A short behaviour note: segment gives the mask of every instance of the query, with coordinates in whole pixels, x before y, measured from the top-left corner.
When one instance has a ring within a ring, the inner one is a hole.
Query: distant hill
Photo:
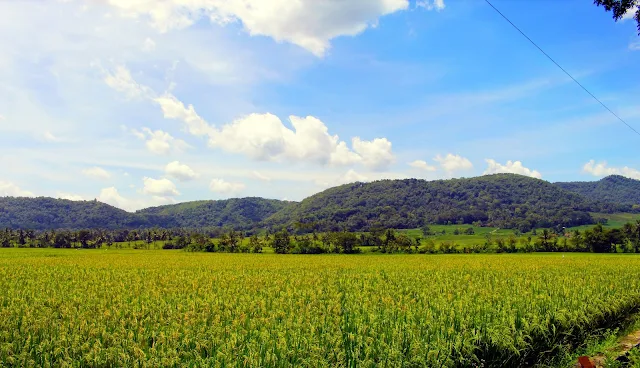
[[[559,182],[554,184],[564,189],[581,195],[589,199],[597,201],[604,201],[608,202],[640,206],[640,180],[636,180],[617,175],[613,175],[594,182]]]
[[[15,197],[0,197],[0,228],[19,228],[40,230],[53,229],[69,229],[98,228],[107,229],[153,227],[173,228],[178,227],[196,228],[209,227],[231,227],[237,229],[248,229],[256,227],[262,220],[287,207],[292,202],[255,198],[241,198],[213,201],[215,200],[189,202],[149,208],[131,213],[97,201],[74,201],[41,197],[37,198]]]
[[[225,200],[214,200],[198,201],[148,208],[136,212],[137,215],[154,216],[157,222],[167,221],[163,223],[158,223],[157,226],[164,227],[189,227],[193,228],[204,227],[232,227],[236,229],[250,229],[260,225],[263,220],[276,213],[290,206],[293,202],[284,201],[254,197],[236,198]]]
[[[429,181],[415,179],[397,180],[384,180],[368,183],[354,183],[328,189],[298,202],[281,201],[254,197],[223,200],[198,201],[148,208],[132,213],[95,201],[75,201],[47,198],[26,198],[0,197],[0,228],[49,229],[101,228],[105,229],[158,227],[169,228],[181,227],[190,228],[224,227],[245,230],[264,228],[278,229],[282,227],[324,230],[365,230],[374,227],[401,228],[415,228],[427,224],[459,223],[468,224],[476,222],[502,228],[514,228],[527,231],[533,228],[590,224],[594,222],[589,212],[606,213],[640,211],[640,207],[634,208],[640,192],[638,181],[617,177],[609,177],[595,183],[551,183],[541,180],[513,174],[497,174],[472,178]]]
[[[11,197],[0,197],[0,228],[19,228],[41,230],[65,228],[73,229],[86,228],[100,228],[109,229],[142,227],[152,225],[143,217],[134,215],[118,208],[96,201],[75,201],[43,197],[33,198]]]
[[[329,189],[314,195],[266,220],[267,224],[274,226],[299,222],[323,230],[337,230],[343,228],[353,231],[366,229],[377,225],[396,228],[415,228],[427,223],[459,223],[470,224],[478,221],[488,225],[505,228],[516,228],[526,231],[533,228],[556,226],[573,226],[594,223],[589,212],[609,212],[630,210],[630,206],[595,202],[545,181],[513,174],[498,174],[472,178],[429,181],[413,179],[399,180],[384,180],[368,183],[353,183]]]

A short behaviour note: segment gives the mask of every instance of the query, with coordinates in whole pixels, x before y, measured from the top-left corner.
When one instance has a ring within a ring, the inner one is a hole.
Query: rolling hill
[[[524,231],[537,227],[562,226],[573,226],[594,223],[589,212],[622,212],[630,210],[631,206],[593,201],[542,180],[511,174],[498,174],[472,178],[429,181],[413,179],[399,180],[384,180],[368,183],[354,183],[332,188],[314,195],[291,207],[286,211],[280,211],[265,221],[271,226],[284,225],[300,222],[311,228],[326,230],[346,229],[351,231],[367,229],[372,226],[379,226],[398,228],[415,228],[427,223],[437,224],[454,223],[470,224],[476,222],[503,228],[517,228]]]
[[[42,197],[35,198],[15,197],[0,197],[0,228],[18,228],[40,230],[67,228],[71,229],[90,228],[99,228],[110,229],[143,227],[151,225],[145,217],[135,215],[107,204],[95,201],[75,201]]]
[[[617,175],[613,175],[594,182],[559,182],[554,184],[564,189],[578,194],[595,201],[603,201],[612,203],[616,203],[640,206],[640,180],[636,180]]]
[[[137,215],[152,216],[158,221],[166,221],[166,223],[156,223],[160,227],[232,227],[236,229],[250,229],[260,225],[263,220],[274,214],[291,206],[293,202],[284,201],[254,197],[236,198],[225,200],[213,200],[186,202],[178,204],[147,208],[136,212]]]
[[[47,198],[24,198],[0,197],[0,227],[32,229],[129,228],[161,227],[166,228],[182,227],[189,228],[223,227],[245,230],[261,228],[277,229],[282,227],[324,230],[364,230],[374,227],[414,228],[427,224],[459,223],[464,224],[478,223],[503,228],[515,228],[525,231],[533,228],[593,224],[590,212],[606,213],[640,211],[634,199],[640,196],[638,181],[611,176],[595,183],[551,183],[541,180],[513,174],[498,174],[471,178],[428,181],[415,179],[397,180],[384,180],[367,183],[352,183],[328,189],[298,202],[280,201],[254,197],[212,201],[198,201],[148,208],[132,213],[95,201],[75,201]]]

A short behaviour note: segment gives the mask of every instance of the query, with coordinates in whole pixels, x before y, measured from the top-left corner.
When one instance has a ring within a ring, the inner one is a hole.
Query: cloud
[[[409,166],[422,170],[432,172],[437,170],[437,168],[433,166],[428,165],[427,161],[421,160],[416,160],[408,164]]]
[[[629,44],[629,50],[636,51],[640,51],[640,41],[636,41]]]
[[[252,175],[256,178],[262,181],[267,182],[271,181],[271,178],[265,175],[264,175],[257,171],[252,171]]]
[[[111,178],[111,174],[107,171],[99,167],[95,166],[84,170],[81,172],[86,176],[95,179],[97,179],[106,180]]]
[[[241,191],[245,189],[245,184],[237,182],[228,182],[223,179],[215,178],[210,182],[209,188],[212,192],[224,194],[229,194],[236,193]]]
[[[150,199],[130,199],[122,196],[115,187],[110,187],[106,188],[103,188],[96,199],[99,201],[113,206],[128,211],[135,211],[150,206],[155,206],[164,204],[175,203],[175,199],[170,197],[153,195]]]
[[[330,40],[340,36],[354,36],[377,24],[377,18],[408,8],[409,0],[368,0],[332,1],[300,0],[293,2],[286,0],[189,0],[168,0],[160,2],[150,1],[102,0],[117,8],[121,16],[147,20],[151,26],[162,32],[189,27],[202,18],[207,18],[214,24],[225,25],[235,22],[241,22],[246,32],[253,36],[267,36],[278,42],[289,42],[304,48],[319,57],[323,56],[330,46]],[[443,0],[436,0],[436,4],[440,4]]]
[[[196,113],[192,104],[187,107],[173,95],[167,93],[160,97],[153,99],[161,108],[162,111],[165,118],[170,119],[175,119],[183,121],[187,125],[187,129],[190,134],[197,136],[210,135],[214,129],[207,122]]]
[[[603,161],[599,163],[596,163],[595,160],[591,160],[583,166],[583,171],[598,177],[613,175],[619,175],[638,180],[640,180],[640,170],[634,169],[626,166],[621,168],[612,167],[608,167],[607,162]]]
[[[223,126],[220,130],[214,129],[209,142],[210,146],[220,148],[228,152],[240,153],[257,160],[284,161],[297,161],[312,162],[323,165],[345,165],[357,163],[376,169],[381,169],[391,164],[394,160],[391,143],[385,138],[377,138],[372,141],[365,141],[356,136],[352,141],[353,151],[348,148],[345,142],[339,140],[338,135],[329,135],[327,126],[320,120],[312,116],[303,117],[288,116],[293,129],[287,128],[278,117],[270,113],[262,114],[255,113],[243,117]]]
[[[368,180],[367,176],[358,173],[352,169],[350,169],[342,176],[337,180],[337,183],[343,184],[355,182],[367,182]]]
[[[154,154],[165,155],[171,152],[172,148],[177,152],[181,152],[189,146],[185,141],[175,138],[168,133],[161,130],[156,130],[154,131],[148,128],[144,127],[141,132],[135,129],[131,129],[131,133],[139,139],[146,141],[145,145],[148,150]]]
[[[141,203],[127,198],[123,197],[115,187],[109,187],[107,188],[103,188],[99,194],[96,199],[99,201],[121,209],[128,211],[132,211],[143,207]]]
[[[630,20],[635,18],[635,15],[638,10],[639,10],[637,5],[633,7],[629,8],[625,14],[623,15],[622,20]],[[637,4],[638,4],[637,0],[636,3]]]
[[[129,70],[125,67],[121,65],[118,65],[113,72],[103,69],[101,70],[104,74],[104,82],[110,87],[123,94],[128,98],[131,99],[147,97],[153,93],[148,87],[138,84],[133,78]]]
[[[111,87],[124,93],[134,94],[139,91],[155,103],[159,105],[165,118],[179,120],[185,123],[188,132],[195,136],[205,136],[209,138],[209,146],[229,152],[242,154],[256,160],[273,161],[312,162],[323,165],[348,165],[358,163],[375,170],[383,170],[395,161],[391,142],[385,138],[376,138],[369,142],[358,137],[352,139],[353,151],[336,135],[330,135],[327,126],[319,119],[313,116],[301,117],[291,115],[288,120],[293,128],[286,127],[279,117],[269,113],[255,113],[244,116],[224,125],[219,129],[211,125],[196,112],[193,105],[186,105],[169,92],[155,98],[152,90],[132,80],[131,75],[125,67],[125,71],[120,71],[122,83],[111,83]],[[147,148],[156,153],[166,153],[169,149],[168,141],[174,138],[161,131],[153,132],[147,128],[142,130],[155,138],[152,142],[147,142]],[[144,133],[133,130],[133,134],[144,140]]]
[[[339,176],[322,180],[315,180],[315,185],[325,188],[357,182],[371,182],[376,180],[395,179],[405,179],[409,177],[404,174],[389,172],[372,172],[362,173],[358,172],[353,169],[349,169],[347,172]]]
[[[538,171],[527,168],[523,166],[522,162],[518,161],[507,161],[505,165],[499,163],[492,159],[486,159],[488,166],[483,175],[501,173],[509,173],[518,174],[540,179],[543,177]]]
[[[377,138],[371,141],[363,141],[358,137],[354,137],[352,141],[353,150],[358,153],[361,158],[362,163],[367,167],[376,170],[382,170],[395,162],[395,158],[392,152],[392,143],[385,138]]]
[[[424,8],[428,10],[433,10],[442,11],[446,6],[444,2],[444,0],[420,0],[416,1],[416,7]]]
[[[454,155],[450,153],[444,157],[437,155],[434,159],[434,161],[438,162],[444,171],[451,173],[458,171],[469,170],[473,168],[473,164],[466,158],[459,155]]]
[[[35,197],[35,194],[29,191],[21,189],[20,187],[10,182],[2,181],[0,179],[0,196],[24,197]]]
[[[175,178],[181,181],[187,181],[192,180],[198,177],[198,174],[188,166],[184,164],[182,164],[178,161],[174,161],[167,164],[165,168],[165,173],[170,176]]]
[[[144,186],[142,190],[142,193],[152,195],[158,197],[171,197],[181,195],[176,188],[175,184],[168,179],[165,178],[161,179],[156,179],[145,177],[143,179]]]
[[[73,201],[81,201],[85,199],[82,196],[69,193],[61,192],[57,192],[56,197],[60,199],[65,199]]]

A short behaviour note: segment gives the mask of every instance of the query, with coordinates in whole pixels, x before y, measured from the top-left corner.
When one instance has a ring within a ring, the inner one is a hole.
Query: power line
[[[587,93],[592,97],[614,116],[625,125],[634,132],[640,136],[640,132],[633,127],[624,120],[613,111],[592,93],[575,78],[566,70],[561,66],[539,46],[519,28],[501,12],[488,0],[485,0],[488,5],[489,5],[521,34],[543,54],[561,70],[568,76]]]

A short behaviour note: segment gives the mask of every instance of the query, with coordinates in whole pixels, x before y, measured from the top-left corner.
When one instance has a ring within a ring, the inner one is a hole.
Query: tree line
[[[7,228],[0,232],[0,247],[63,248],[75,248],[90,249],[115,247],[179,249],[197,252],[262,253],[265,247],[271,247],[276,254],[313,254],[332,253],[349,254],[360,253],[365,246],[372,252],[387,253],[484,253],[493,252],[504,253],[527,252],[583,252],[606,253],[617,252],[640,253],[640,220],[617,228],[608,229],[599,224],[583,231],[576,230],[567,232],[561,227],[537,230],[527,234],[514,230],[511,235],[505,236],[488,233],[471,245],[458,245],[455,240],[443,240],[438,242],[437,236],[442,234],[431,230],[430,226],[423,226],[421,235],[413,236],[392,229],[374,228],[369,232],[359,233],[345,231],[299,234],[292,233],[285,228],[275,232],[267,230],[263,234],[216,230],[207,231],[184,229],[108,230],[94,230],[88,229],[75,231],[63,230],[38,231]],[[472,227],[454,229],[452,235],[474,235],[476,230]]]

